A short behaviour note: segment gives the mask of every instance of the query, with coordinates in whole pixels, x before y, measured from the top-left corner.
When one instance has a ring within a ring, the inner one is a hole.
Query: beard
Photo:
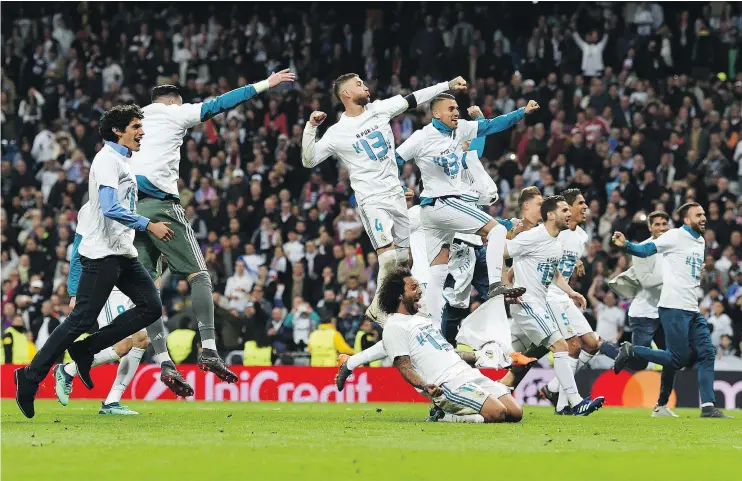
[[[362,107],[367,105],[370,101],[370,97],[368,96],[359,96],[353,100],[354,103]]]
[[[695,224],[691,223],[691,228],[700,234],[704,234],[706,229],[705,224],[702,227],[699,222]]]
[[[404,298],[403,300],[403,304],[406,310],[412,315],[413,315],[417,314],[419,310],[418,305],[418,301],[414,300],[415,299]]]

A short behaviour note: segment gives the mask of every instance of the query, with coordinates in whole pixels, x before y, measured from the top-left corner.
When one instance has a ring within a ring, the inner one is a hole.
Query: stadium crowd
[[[329,112],[331,125],[342,107],[331,94],[331,81],[339,75],[353,70],[366,80],[374,98],[384,98],[461,75],[471,84],[468,93],[457,97],[460,106],[479,105],[487,117],[505,114],[535,99],[543,108],[509,131],[488,138],[483,163],[500,188],[501,202],[491,207],[491,214],[506,218],[519,216],[517,198],[521,189],[535,184],[548,196],[570,187],[582,188],[590,208],[585,229],[592,239],[583,260],[587,274],[573,282],[591,301],[587,313],[597,332],[608,341],[631,337],[625,322],[628,303],[608,290],[607,281],[630,266],[629,257],[609,244],[611,234],[618,229],[637,242],[649,237],[645,216],[654,209],[670,212],[686,201],[697,200],[707,209],[707,248],[701,306],[711,326],[719,359],[741,370],[742,304],[742,75],[738,63],[742,40],[742,13],[736,3],[635,3],[443,4],[387,3],[365,9],[342,9],[340,4],[146,4],[85,2],[62,4],[24,4],[6,8],[2,18],[2,325],[20,327],[38,347],[69,312],[66,282],[77,213],[86,200],[90,161],[102,144],[96,125],[103,111],[119,103],[149,104],[149,88],[164,83],[180,84],[185,102],[197,102],[261,79],[282,67],[298,73],[297,83],[274,90],[192,129],[182,148],[180,198],[203,251],[215,290],[220,351],[241,350],[247,340],[272,347],[277,363],[294,363],[294,353],[305,351],[312,331],[331,319],[350,347],[366,347],[380,338],[379,328],[361,317],[376,288],[377,259],[356,211],[347,170],[331,160],[310,171],[301,165],[301,132],[312,110]],[[186,280],[166,274],[162,289],[166,324],[170,331],[195,324]],[[424,107],[397,116],[392,123],[397,145],[432,118]],[[406,164],[400,180],[419,195],[417,167]]]

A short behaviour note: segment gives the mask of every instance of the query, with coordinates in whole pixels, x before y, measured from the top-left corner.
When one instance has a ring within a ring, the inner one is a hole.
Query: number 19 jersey
[[[391,119],[408,108],[406,99],[399,95],[389,99],[372,102],[361,115],[352,118],[343,113],[340,120],[328,129],[324,135],[315,145],[315,160],[323,160],[334,154],[348,168],[352,187],[355,193],[358,204],[363,204],[377,197],[403,193],[399,179],[396,161],[394,136],[390,124]]]
[[[526,293],[522,296],[524,300],[543,303],[557,271],[562,255],[563,249],[557,238],[550,235],[544,224],[542,224],[527,231],[521,233],[513,239],[506,240],[506,245],[509,256],[513,259],[513,267],[515,276],[514,287],[526,287]]]

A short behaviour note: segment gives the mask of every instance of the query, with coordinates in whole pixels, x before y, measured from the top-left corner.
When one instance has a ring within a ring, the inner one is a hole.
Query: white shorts
[[[453,243],[450,248],[448,267],[449,274],[453,276],[454,282],[454,287],[444,287],[443,296],[450,306],[463,309],[469,307],[472,287],[471,283],[474,277],[474,272],[476,264],[476,259],[474,249],[465,243],[461,243],[457,244]]]
[[[478,209],[474,205],[453,197],[446,198],[437,198],[434,205],[427,205],[422,208],[421,219],[423,229],[425,236],[429,262],[433,261],[438,255],[444,245],[452,243],[456,233],[475,234],[483,227],[494,220],[489,214]]]
[[[129,298],[116,288],[115,287],[109,296],[102,310],[99,314],[97,319],[99,328],[109,325],[118,315],[134,307],[134,303]]]
[[[564,339],[569,339],[575,336],[581,336],[593,331],[589,323],[579,308],[574,303],[571,299],[559,299],[557,300],[547,299],[548,304],[559,317],[558,322],[559,329]]]
[[[558,317],[554,313],[552,308],[547,303],[536,301],[527,300],[520,304],[515,304],[511,306],[511,313],[514,322],[511,328],[513,339],[513,348],[516,349],[516,339],[519,341],[518,346],[525,343],[526,339],[535,345],[540,345],[547,347],[562,338],[557,322]]]
[[[444,391],[442,395],[432,399],[437,406],[447,413],[458,415],[479,414],[487,398],[493,395],[495,399],[510,394],[510,390],[505,386],[486,377],[478,369],[471,369],[452,381],[443,383],[441,387]]]
[[[406,200],[403,194],[399,194],[371,200],[359,206],[361,220],[375,250],[388,246],[393,243],[402,248],[409,248],[410,224]]]

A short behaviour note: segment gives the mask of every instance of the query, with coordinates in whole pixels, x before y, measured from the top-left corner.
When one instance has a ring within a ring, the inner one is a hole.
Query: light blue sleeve
[[[478,124],[477,137],[480,137],[500,132],[509,129],[518,123],[525,115],[525,108],[523,107],[507,114],[499,116],[493,119],[477,119]]]
[[[395,158],[398,169],[398,174],[401,175],[404,165],[406,161],[397,153],[395,151]]]
[[[648,257],[657,253],[657,248],[654,242],[647,242],[643,244],[638,244],[627,241],[626,244],[626,249],[628,253],[632,255],[637,257],[644,258]]]
[[[247,85],[247,86],[232,90],[221,95],[207,102],[204,102],[201,107],[201,120],[205,121],[219,114],[229,110],[250,99],[257,95],[257,91],[253,85]]]
[[[471,140],[469,150],[473,150],[477,152],[478,157],[481,159],[483,155],[484,147],[485,149],[486,137],[482,136]]]
[[[82,236],[78,234],[75,234],[72,250],[68,276],[67,279],[67,291],[70,296],[76,296],[78,286],[82,268],[81,267],[79,252],[78,251]]]
[[[495,220],[506,228],[507,232],[513,229],[513,223],[512,221],[508,219],[496,218]]]
[[[142,231],[146,230],[149,220],[148,218],[135,214],[121,206],[117,199],[117,189],[109,186],[101,185],[99,188],[99,200],[104,216],[120,223],[130,228]]]

